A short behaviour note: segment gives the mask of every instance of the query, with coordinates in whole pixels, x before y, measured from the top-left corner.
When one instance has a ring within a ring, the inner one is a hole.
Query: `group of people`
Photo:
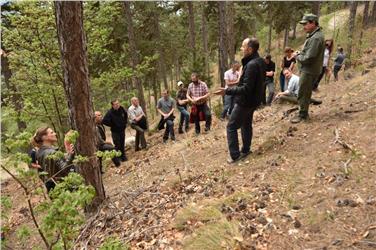
[[[311,98],[313,90],[317,87],[327,68],[332,45],[332,41],[325,40],[316,15],[306,14],[300,22],[303,26],[307,36],[303,50],[294,52],[291,48],[286,48],[282,64],[282,70],[279,78],[281,92],[275,95],[275,86],[274,82],[275,64],[269,54],[263,59],[258,53],[260,45],[256,38],[246,38],[242,43],[241,49],[243,56],[241,63],[234,61],[229,70],[224,74],[225,87],[219,88],[214,94],[222,95],[224,99],[224,108],[219,119],[223,120],[228,116],[228,121],[226,129],[229,152],[229,163],[235,162],[245,157],[251,153],[252,131],[253,114],[262,104],[269,105],[275,100],[286,100],[299,105],[299,113],[289,121],[297,123],[308,119],[309,104],[318,104],[322,102]],[[179,134],[189,131],[189,123],[194,123],[196,136],[201,133],[200,121],[205,121],[205,131],[210,131],[212,120],[211,111],[208,105],[210,94],[207,84],[200,80],[197,73],[191,73],[191,82],[186,89],[182,81],[177,82],[178,90],[175,99],[171,97],[168,90],[163,90],[156,106],[160,119],[158,126],[159,130],[165,129],[162,142],[167,143],[168,139],[175,141],[174,122],[175,118],[174,113],[176,107],[180,114],[178,130]],[[112,158],[115,166],[120,166],[121,162],[127,160],[125,149],[125,129],[128,123],[136,131],[135,146],[136,151],[147,148],[145,133],[148,128],[148,122],[137,97],[132,97],[130,106],[127,111],[117,100],[111,101],[111,108],[102,119],[101,112],[95,111],[95,121],[97,132],[97,148],[101,151],[117,150],[121,152],[121,156]],[[66,154],[64,159],[52,160],[45,157],[57,150],[53,145],[57,141],[56,135],[51,128],[39,128],[33,138],[33,143],[37,149],[34,153],[33,167],[40,168],[48,172],[49,184],[45,183],[48,189],[53,188],[55,181],[52,177],[60,177],[75,169],[67,167],[71,165],[74,154],[74,145],[65,144]],[[343,49],[339,48],[333,71],[336,79],[344,61]],[[110,127],[113,144],[106,141],[105,125]],[[292,72],[297,62],[300,66],[300,77]],[[242,148],[239,149],[238,129],[241,129]],[[266,88],[269,93],[266,97]],[[187,105],[191,106],[190,111]]]

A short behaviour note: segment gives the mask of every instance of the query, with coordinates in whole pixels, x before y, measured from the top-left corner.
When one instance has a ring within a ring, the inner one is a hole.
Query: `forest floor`
[[[254,135],[252,145],[253,154],[236,164],[230,166],[226,161],[228,156],[225,127],[226,123],[214,118],[211,132],[195,136],[193,126],[187,134],[177,136],[177,142],[162,143],[162,131],[147,138],[149,145],[148,150],[139,152],[128,151],[129,160],[119,168],[109,167],[104,175],[104,180],[107,199],[98,213],[89,218],[76,245],[77,249],[97,249],[107,237],[117,237],[135,249],[375,249],[376,245],[376,87],[376,48],[363,56],[363,65],[367,70],[360,72],[348,71],[352,78],[344,81],[342,71],[338,82],[321,83],[319,92],[314,92],[314,97],[322,100],[324,104],[310,107],[310,121],[295,125],[288,122],[293,113],[287,114],[295,106],[287,104],[276,104],[256,111],[254,118]],[[25,244],[16,240],[16,229],[25,224],[32,226],[25,199],[18,186],[13,180],[2,181],[2,195],[11,195],[13,203],[10,221],[11,229],[8,244],[10,249],[30,249],[41,242],[37,235]]]

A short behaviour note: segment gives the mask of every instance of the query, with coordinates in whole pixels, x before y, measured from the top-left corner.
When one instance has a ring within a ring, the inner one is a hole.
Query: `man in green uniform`
[[[313,14],[305,14],[303,18],[300,22],[300,24],[304,25],[304,30],[307,34],[306,41],[305,41],[303,50],[300,52],[295,52],[294,55],[300,66],[300,81],[299,83],[300,87],[298,95],[299,109],[299,114],[290,120],[293,123],[298,123],[309,118],[308,113],[309,106],[312,94],[313,84],[318,77],[322,68],[322,64],[324,53],[325,46],[324,37],[318,22],[318,17]]]

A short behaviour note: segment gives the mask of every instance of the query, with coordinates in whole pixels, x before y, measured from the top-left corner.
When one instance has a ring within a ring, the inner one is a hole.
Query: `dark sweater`
[[[112,132],[123,132],[125,129],[127,124],[128,116],[126,111],[121,105],[120,108],[117,110],[116,110],[112,108],[107,112],[103,119],[102,123],[105,125],[110,127]]]
[[[266,70],[266,66],[263,58],[260,58],[257,52],[242,58],[243,71],[239,81],[239,85],[227,88],[226,93],[228,95],[235,95],[235,103],[241,106],[253,108],[256,108],[260,105],[263,98],[263,87],[265,80]]]

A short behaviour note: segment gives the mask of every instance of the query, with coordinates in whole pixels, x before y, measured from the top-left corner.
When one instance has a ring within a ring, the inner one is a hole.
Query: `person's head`
[[[118,110],[120,107],[120,102],[116,99],[112,101],[111,102],[112,107],[114,110]]]
[[[343,53],[343,48],[339,46],[337,49],[337,50],[339,53]]]
[[[284,50],[285,56],[290,57],[293,52],[294,52],[292,48],[290,47],[286,47]]]
[[[196,83],[197,81],[198,83],[199,78],[198,74],[195,72],[194,71],[191,75],[191,78],[192,82]]]
[[[269,54],[268,53],[265,57],[265,63],[268,64],[271,62],[271,55]]]
[[[43,145],[51,145],[58,141],[57,140],[56,134],[51,128],[47,127],[42,127],[37,129],[32,139],[32,144],[35,146],[40,147]]]
[[[240,63],[237,61],[233,61],[231,65],[232,70],[234,71],[238,71],[240,68]]]
[[[95,123],[97,124],[101,124],[102,120],[102,113],[99,111],[95,111]]]
[[[179,81],[177,84],[178,88],[181,89],[185,86],[184,85],[182,81]]]
[[[318,19],[317,15],[311,14],[305,14],[303,17],[303,18],[299,23],[303,25],[304,30],[306,33],[310,33],[316,29],[319,26]]]
[[[163,92],[161,93],[163,98],[166,99],[169,97],[169,90],[165,89],[161,91]]]
[[[132,105],[136,107],[140,106],[139,105],[139,101],[137,97],[132,97],[131,100]]]
[[[247,56],[257,52],[259,48],[259,43],[257,39],[255,38],[247,38],[243,40],[241,49],[243,54],[243,56]]]
[[[292,75],[292,73],[290,69],[289,68],[285,68],[283,69],[283,73],[285,77],[285,78],[290,79]]]
[[[333,43],[333,39],[328,39],[326,40],[325,41],[325,46],[329,51],[330,54],[332,51]]]

